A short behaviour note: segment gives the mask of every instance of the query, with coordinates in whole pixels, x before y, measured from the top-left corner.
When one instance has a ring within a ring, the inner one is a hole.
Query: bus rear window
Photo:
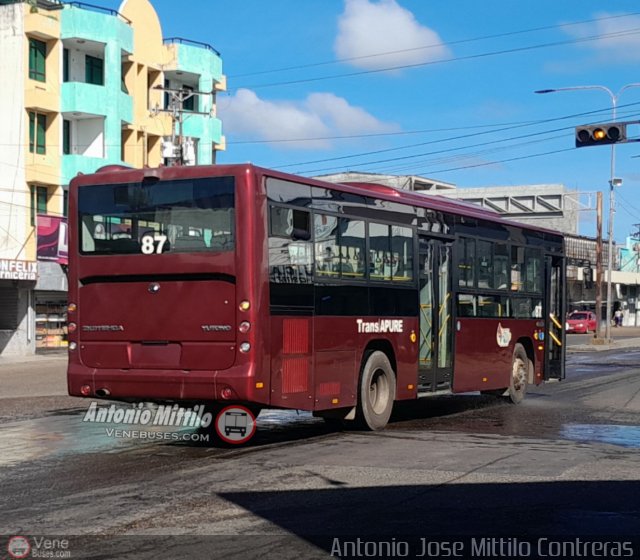
[[[85,186],[78,189],[78,204],[80,236],[80,250],[82,254],[154,254],[229,251],[234,249],[234,177],[216,177],[212,178],[122,184]]]

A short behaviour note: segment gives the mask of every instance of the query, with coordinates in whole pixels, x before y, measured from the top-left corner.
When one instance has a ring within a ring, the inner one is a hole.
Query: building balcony
[[[108,104],[108,92],[104,86],[78,82],[67,82],[62,84],[61,112],[66,113],[82,113],[106,116]]]
[[[133,99],[126,93],[119,91],[117,96],[110,95],[110,91],[103,86],[80,82],[64,82],[62,88],[61,113],[74,113],[91,115],[110,116],[128,122],[132,122],[133,116]]]
[[[81,155],[64,155],[62,158],[62,171],[61,176],[62,184],[69,184],[72,179],[79,173],[86,174],[90,174],[94,173],[100,168],[107,165],[116,164],[122,164],[120,159],[92,157]]]
[[[226,78],[222,72],[222,59],[219,52],[207,44],[180,38],[166,38],[164,43],[170,55],[169,57],[170,63],[165,67],[165,71],[180,71],[198,75],[202,77],[205,81],[212,81],[214,91],[223,91],[226,87]]]
[[[133,32],[130,21],[115,10],[104,8],[95,5],[76,2],[66,5],[61,20],[61,39],[78,39],[107,44],[117,45],[119,49],[123,49],[129,52],[133,52]]]

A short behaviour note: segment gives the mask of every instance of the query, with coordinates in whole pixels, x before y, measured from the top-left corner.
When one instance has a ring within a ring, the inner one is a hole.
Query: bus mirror
[[[301,228],[293,228],[291,233],[291,237],[294,241],[295,240],[307,241],[311,239],[311,235],[309,231]]]

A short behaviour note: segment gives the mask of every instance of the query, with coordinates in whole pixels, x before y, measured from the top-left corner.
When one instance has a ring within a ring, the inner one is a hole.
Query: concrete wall
[[[579,206],[578,193],[567,189],[561,183],[551,185],[519,185],[504,187],[459,188],[452,192],[447,192],[445,196],[479,204],[488,209],[497,209],[509,219],[533,225],[576,235],[578,231],[579,221]]]

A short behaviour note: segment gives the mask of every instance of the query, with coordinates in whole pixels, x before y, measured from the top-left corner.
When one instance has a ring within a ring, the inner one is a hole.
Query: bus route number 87
[[[160,254],[163,252],[163,248],[167,240],[167,236],[159,234],[153,235],[149,234],[145,234],[141,239],[141,252],[147,255],[154,254]]]

